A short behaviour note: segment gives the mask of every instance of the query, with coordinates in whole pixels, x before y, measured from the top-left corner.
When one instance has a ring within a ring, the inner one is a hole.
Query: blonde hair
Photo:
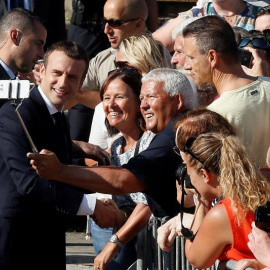
[[[225,198],[230,198],[232,203],[232,209],[236,212],[236,207],[238,204],[243,212],[250,211],[254,212],[259,205],[264,205],[270,197],[270,185],[246,154],[246,151],[239,139],[234,136],[229,136],[219,133],[206,133],[197,137],[191,147],[192,152],[198,157],[209,170],[217,175],[220,188],[221,196]],[[195,167],[198,172],[204,166],[190,156],[189,162],[191,167]]]
[[[168,58],[166,57],[165,52],[166,49],[164,47],[159,41],[153,39],[153,37],[149,34],[146,33],[141,35],[136,36],[132,36],[123,40],[120,45],[119,49],[122,54],[123,58],[128,62],[130,66],[137,68],[143,75],[146,74],[153,69],[161,67],[171,67],[171,65]]]

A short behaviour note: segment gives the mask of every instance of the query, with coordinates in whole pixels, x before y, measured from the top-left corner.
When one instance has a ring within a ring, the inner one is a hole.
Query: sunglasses
[[[139,76],[141,79],[142,75],[139,73],[138,69],[137,69],[133,67],[126,67],[122,69],[116,69],[109,72],[108,71],[108,76],[110,76],[114,74],[118,74],[129,75],[134,74],[135,76]]]
[[[130,67],[128,62],[126,61],[118,61],[114,60],[115,67],[118,69],[123,69],[129,67]]]
[[[207,172],[210,172],[209,168],[205,165],[203,161],[198,158],[192,151],[191,149],[190,149],[192,145],[196,139],[197,138],[192,137],[188,139],[187,138],[186,144],[185,142],[184,149],[182,151],[189,154],[190,155],[197,161],[202,164],[204,168],[205,168]],[[180,156],[181,156],[180,154],[180,150],[179,148],[175,146],[173,149],[176,154]]]
[[[264,50],[268,49],[268,44],[266,40],[262,38],[245,38],[240,41],[242,42],[240,42],[238,47],[241,48],[245,47],[251,42],[254,48],[260,49],[264,49]]]
[[[133,18],[135,19],[119,20],[115,19],[111,19],[107,20],[108,19],[103,19],[103,23],[104,25],[108,23],[110,27],[115,28],[119,27],[125,23],[138,20],[141,18]]]

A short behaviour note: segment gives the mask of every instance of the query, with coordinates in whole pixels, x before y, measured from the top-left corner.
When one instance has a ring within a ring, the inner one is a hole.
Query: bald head
[[[147,19],[148,15],[148,9],[145,0],[107,0],[104,7],[108,8],[113,9],[118,12],[119,16],[120,16],[125,19],[126,18],[132,18],[130,17],[136,18],[140,18],[144,20],[144,21]]]
[[[124,39],[134,35],[138,35],[145,32],[145,20],[147,19],[148,11],[145,0],[107,0],[104,6],[104,16],[107,21],[105,25],[104,31],[108,38],[110,43],[113,48],[118,49],[121,42]]]

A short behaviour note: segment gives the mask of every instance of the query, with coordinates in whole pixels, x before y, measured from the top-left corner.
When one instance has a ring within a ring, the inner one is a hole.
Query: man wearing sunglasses
[[[269,145],[270,131],[270,83],[268,79],[263,77],[253,77],[245,73],[241,65],[238,53],[238,48],[235,39],[234,33],[230,25],[222,19],[216,16],[206,16],[195,21],[186,26],[183,31],[184,43],[184,51],[186,55],[186,63],[195,82],[199,85],[206,83],[210,83],[215,86],[220,97],[207,107],[210,109],[217,112],[227,119],[232,124],[236,127],[237,134],[254,159],[258,167],[266,167],[266,156]],[[255,42],[254,38],[251,42]]]
[[[66,107],[70,107],[78,103],[80,103],[86,106],[93,108],[100,102],[99,92],[101,87],[107,76],[108,72],[116,68],[114,62],[118,48],[122,40],[130,36],[139,34],[145,32],[145,24],[148,14],[147,6],[144,0],[107,0],[104,6],[104,31],[109,40],[111,47],[101,52],[90,61],[89,68],[82,89],[71,103]]]

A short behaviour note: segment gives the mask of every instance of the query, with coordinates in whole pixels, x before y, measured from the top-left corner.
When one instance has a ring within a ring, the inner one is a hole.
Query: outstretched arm
[[[122,244],[126,244],[128,242],[133,238],[146,226],[151,215],[150,207],[140,202],[135,208],[130,216],[126,222],[120,229],[116,234],[117,234],[119,240]],[[94,268],[100,267],[97,269],[103,270],[113,259],[120,247],[115,243],[108,242],[104,248],[94,260]]]
[[[43,149],[40,154],[32,153],[28,153],[27,156],[31,159],[30,163],[39,175],[46,179],[55,180],[89,190],[104,193],[116,195],[120,195],[128,193],[144,191],[145,185],[136,177],[132,173],[125,169],[120,167],[107,166],[103,166],[91,168],[87,167],[70,165],[65,165],[59,162],[59,161],[54,153]]]

